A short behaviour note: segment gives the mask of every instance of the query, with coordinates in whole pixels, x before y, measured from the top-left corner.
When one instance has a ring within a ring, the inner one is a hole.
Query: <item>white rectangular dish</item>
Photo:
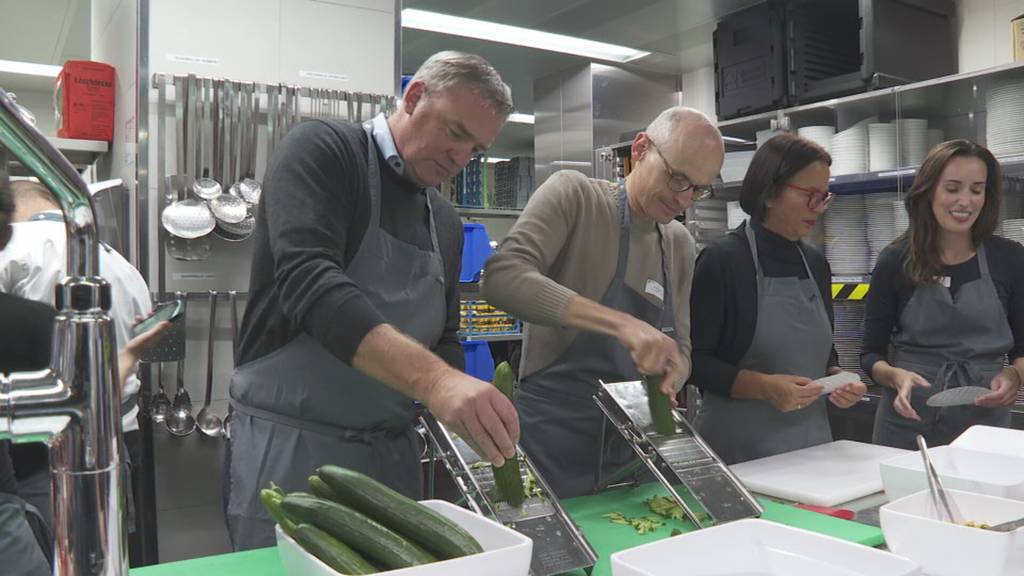
[[[957,525],[937,520],[928,491],[924,490],[884,505],[880,510],[880,521],[887,545],[891,551],[920,563],[929,576],[1009,576],[1024,574],[1024,530],[1018,529],[1012,532],[994,532],[972,527]],[[1024,502],[954,490],[947,490],[965,520],[992,525],[1024,517]]]
[[[949,445],[971,450],[999,454],[1020,458],[1024,458],[1024,431],[1015,429],[980,425],[975,425],[970,427]]]
[[[923,574],[915,562],[884,551],[760,519],[737,521],[689,533],[619,552],[611,556],[612,576],[618,576],[778,576],[917,576]]]
[[[446,560],[420,566],[379,572],[379,576],[475,576],[483,574],[494,576],[528,576],[531,561],[533,541],[529,538],[496,522],[448,502],[439,500],[426,500],[419,503],[436,511],[455,522],[470,533],[479,543],[485,552],[464,557]],[[280,526],[275,526],[279,554],[286,576],[338,576],[339,573],[308,552],[281,530]]]
[[[940,446],[928,449],[933,464],[945,488],[984,494],[1017,500],[1024,500],[1024,459],[1015,457],[966,449],[955,446]],[[890,502],[927,488],[927,482],[921,456],[918,452],[912,452],[881,463],[879,467],[886,494]]]

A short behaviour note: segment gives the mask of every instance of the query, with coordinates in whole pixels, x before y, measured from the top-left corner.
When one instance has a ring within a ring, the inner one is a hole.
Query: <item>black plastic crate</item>
[[[785,24],[785,9],[781,2],[772,1],[756,5],[726,16],[719,22],[713,34],[714,61],[716,80],[716,113],[721,120],[789,106],[786,89]]]
[[[788,95],[791,104],[806,104],[830,98],[957,73],[957,60],[954,24],[955,10],[952,0],[787,0],[785,10],[786,28]]]

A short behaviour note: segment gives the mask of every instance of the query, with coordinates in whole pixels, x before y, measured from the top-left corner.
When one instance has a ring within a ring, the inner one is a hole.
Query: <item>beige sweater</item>
[[[619,237],[618,186],[611,182],[591,179],[576,171],[560,171],[548,178],[536,191],[522,214],[485,267],[482,287],[483,295],[490,303],[526,321],[520,375],[526,376],[547,366],[566,350],[579,331],[562,325],[569,300],[576,294],[599,302],[615,274]],[[676,333],[685,367],[685,378],[689,377],[691,364],[690,315],[690,291],[696,253],[695,242],[684,225],[674,221],[660,228],[666,239],[670,272],[670,286],[676,321]],[[631,212],[629,256],[625,284],[658,306],[662,305],[661,298],[645,290],[650,279],[664,286],[661,264],[661,250],[655,222]]]

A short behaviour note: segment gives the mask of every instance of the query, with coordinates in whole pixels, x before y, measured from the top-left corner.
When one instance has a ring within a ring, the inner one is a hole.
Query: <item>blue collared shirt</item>
[[[372,119],[372,132],[376,145],[381,152],[389,166],[400,176],[404,176],[404,162],[398,152],[394,142],[392,133],[382,112]]]

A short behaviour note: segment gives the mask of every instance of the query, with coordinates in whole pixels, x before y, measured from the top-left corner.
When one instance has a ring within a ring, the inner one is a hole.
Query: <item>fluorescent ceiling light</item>
[[[495,163],[509,161],[509,158],[493,157],[489,156],[484,159],[488,163]]]
[[[625,63],[648,55],[651,53],[627,47],[513,26],[414,9],[403,9],[402,14],[402,27],[486,40],[581,56],[601,60]]]
[[[509,122],[527,124],[534,124],[534,115],[530,114],[525,114],[516,112],[512,112],[508,117],[507,121]]]
[[[62,68],[61,66],[15,61],[5,60],[0,60],[0,72],[56,78],[60,72]]]

